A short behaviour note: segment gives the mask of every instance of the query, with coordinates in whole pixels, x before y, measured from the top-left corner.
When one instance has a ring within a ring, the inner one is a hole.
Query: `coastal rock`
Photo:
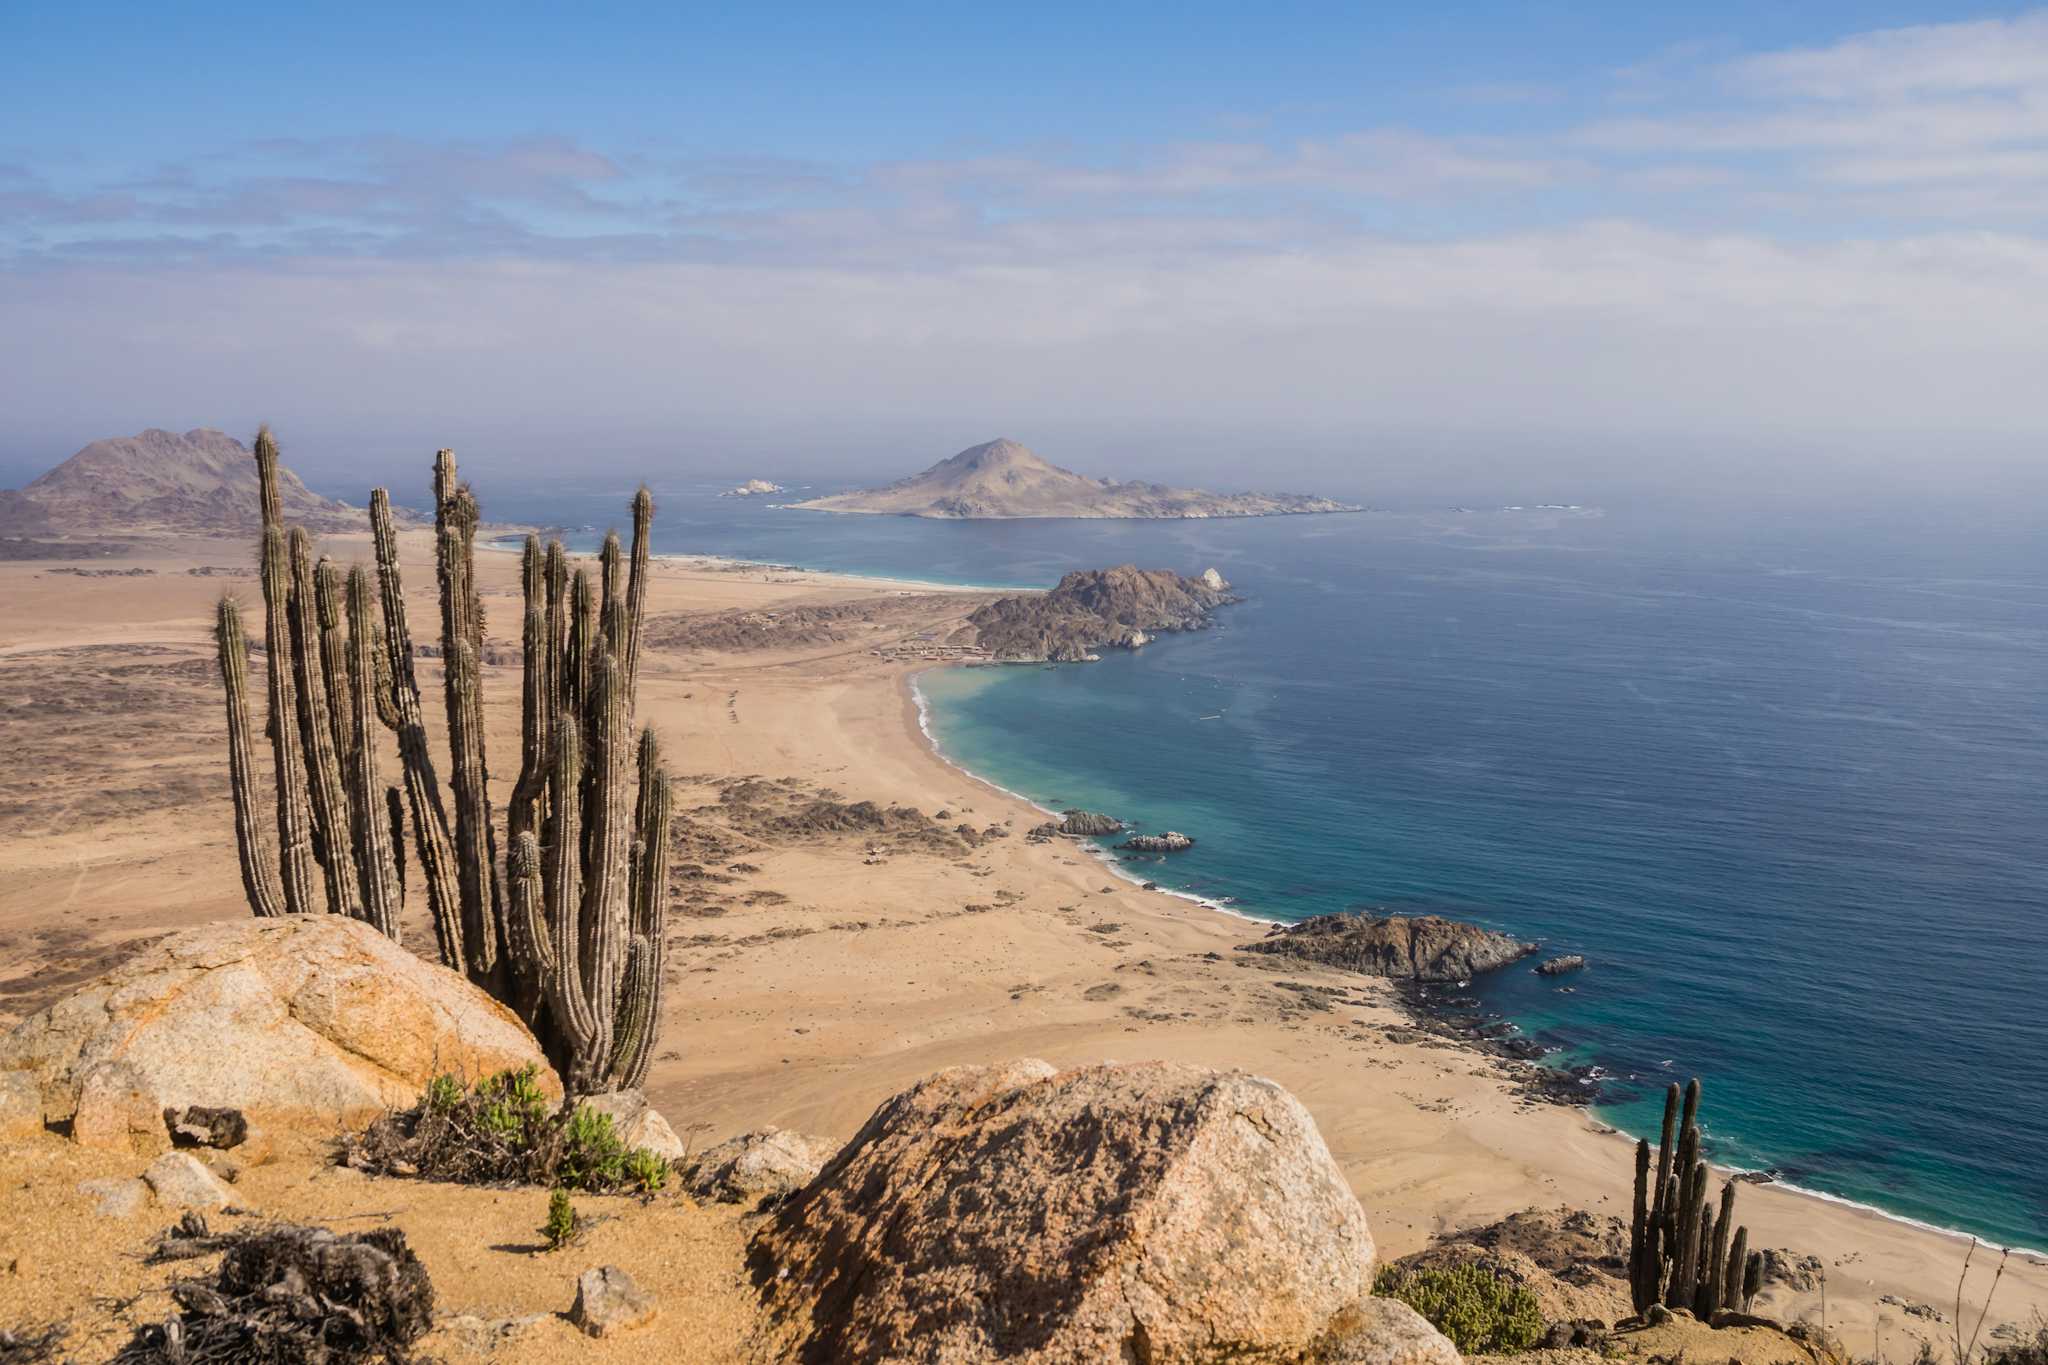
[[[1583,969],[1588,965],[1585,957],[1577,954],[1570,954],[1548,959],[1537,965],[1534,970],[1539,974],[1547,976],[1556,976]]]
[[[1107,835],[1121,832],[1125,826],[1121,821],[1106,815],[1075,809],[1069,809],[1062,812],[1063,818],[1058,828],[1061,834],[1086,837]]]
[[[1199,577],[1203,584],[1211,590],[1217,592],[1223,592],[1228,590],[1230,585],[1215,567],[1209,567]]]
[[[612,1119],[614,1130],[628,1149],[643,1148],[666,1160],[677,1161],[687,1157],[687,1147],[659,1112],[654,1109],[639,1090],[622,1090],[580,1099],[577,1105],[605,1114]]]
[[[814,1181],[781,1204],[750,1245],[749,1260],[768,1312],[766,1356],[799,1360],[1012,1361],[1298,1359],[1371,1289],[1374,1247],[1364,1216],[1304,1107],[1270,1080],[1179,1064],[1099,1065],[1061,1072],[1038,1060],[943,1070],[884,1103]]]
[[[685,1172],[684,1186],[694,1197],[728,1203],[758,1204],[780,1198],[810,1183],[841,1146],[838,1142],[770,1127],[738,1136],[705,1151]]]
[[[1316,916],[1295,924],[1276,926],[1263,940],[1240,946],[1240,951],[1284,955],[1363,974],[1416,981],[1462,981],[1530,955],[1538,948],[1498,932],[1438,916],[1373,916],[1355,911]]]
[[[1761,1284],[1766,1287],[1781,1286],[1795,1293],[1804,1294],[1817,1291],[1825,1281],[1826,1270],[1824,1262],[1817,1256],[1799,1254],[1780,1248],[1765,1248],[1760,1252],[1762,1259]]]
[[[222,922],[171,935],[13,1029],[0,1044],[0,1073],[26,1073],[38,1087],[45,1122],[71,1121],[73,1139],[87,1145],[159,1151],[171,1145],[166,1109],[231,1108],[274,1130],[305,1126],[326,1134],[415,1101],[430,1077],[444,1072],[473,1078],[534,1064],[552,1095],[560,1088],[534,1041],[512,1013],[455,973],[422,960],[362,922],[340,916],[310,915]]]
[[[974,634],[973,642],[1000,660],[1042,662],[1086,661],[1096,649],[1107,646],[1133,648],[1159,633],[1206,629],[1213,609],[1237,600],[1226,593],[1169,570],[1144,570],[1125,564],[1115,568],[1067,573],[1051,591],[1003,598],[983,605],[966,618]]]
[[[1159,835],[1136,835],[1116,847],[1122,850],[1167,853],[1184,851],[1194,846],[1195,840],[1176,831],[1167,831]]]
[[[754,477],[720,494],[721,497],[745,497],[774,494],[785,491],[782,485]]]

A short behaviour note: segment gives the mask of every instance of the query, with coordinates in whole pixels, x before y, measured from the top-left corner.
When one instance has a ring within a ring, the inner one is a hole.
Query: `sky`
[[[2048,458],[2048,9],[1920,4],[1761,3],[793,5],[60,5],[0,0],[0,482],[20,482],[99,435],[272,421],[314,481],[411,466],[441,444],[514,471],[593,466],[742,474],[900,473],[999,434],[1088,472],[1322,485],[1571,494],[1575,485],[2027,486]]]

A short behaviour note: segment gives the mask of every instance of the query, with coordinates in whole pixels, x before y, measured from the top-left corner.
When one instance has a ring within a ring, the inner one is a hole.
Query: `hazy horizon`
[[[12,16],[0,70],[0,483],[15,487],[94,439],[155,427],[276,425],[309,481],[402,477],[440,444],[510,478],[541,478],[556,460],[631,475],[893,477],[1000,434],[1085,473],[1374,497],[1687,493],[2040,492],[2048,414],[2034,398],[2048,342],[2048,10],[1990,6],[1741,3],[1701,12],[1598,4],[1542,17],[1502,3],[1435,12],[1194,4],[1157,17],[1058,5],[1022,15],[903,7],[646,14],[600,6],[560,20],[456,6],[424,16],[394,7],[165,17],[145,7],[29,7]]]

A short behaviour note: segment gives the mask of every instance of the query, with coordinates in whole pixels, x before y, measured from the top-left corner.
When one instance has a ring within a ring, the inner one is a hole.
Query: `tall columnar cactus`
[[[387,491],[372,489],[370,509],[382,612],[387,705],[398,742],[416,854],[421,869],[442,962],[458,972],[468,971],[460,914],[460,897],[445,807],[426,733],[398,556],[397,533]]]
[[[352,705],[350,763],[351,809],[364,918],[393,940],[400,939],[399,913],[402,902],[402,879],[397,854],[402,826],[395,820],[397,791],[380,785],[375,671],[376,648],[370,601],[371,591],[366,572],[358,564],[349,571],[347,586],[347,642],[345,668]]]
[[[434,481],[437,508],[436,559],[441,605],[445,705],[448,719],[456,862],[466,970],[480,985],[496,986],[504,947],[501,894],[486,768],[481,685],[482,610],[474,572],[474,537],[480,513],[470,489],[458,481],[452,450],[437,452]]]
[[[624,644],[624,661],[627,683],[626,707],[630,713],[636,705],[639,652],[648,580],[652,521],[655,510],[651,491],[643,485],[637,491],[631,505],[633,524],[632,556],[626,606],[626,638]]]
[[[1682,1090],[1674,1083],[1667,1092],[1653,1184],[1647,1140],[1637,1143],[1635,1210],[1630,1236],[1629,1275],[1633,1305],[1639,1316],[1658,1303],[1670,1309],[1685,1308],[1706,1321],[1719,1311],[1746,1307],[1756,1290],[1750,1282],[1752,1261],[1760,1267],[1760,1254],[1749,1253],[1747,1230],[1734,1224],[1736,1183],[1728,1180],[1720,1192],[1718,1214],[1707,1207],[1711,1172],[1701,1155],[1702,1137],[1697,1122],[1701,1084],[1695,1078]]]
[[[261,915],[315,910],[312,865],[324,870],[328,909],[359,916],[396,938],[404,884],[404,831],[409,821],[442,959],[512,1005],[532,1026],[574,1093],[594,1093],[643,1082],[659,1029],[672,799],[653,732],[632,736],[632,717],[654,503],[644,487],[634,498],[631,561],[608,535],[596,585],[583,569],[571,576],[562,545],[529,538],[520,567],[524,596],[521,771],[506,811],[503,868],[489,800],[482,689],[484,621],[474,556],[479,509],[447,450],[437,454],[435,547],[450,763],[449,797],[445,800],[427,739],[389,495],[379,488],[370,497],[381,627],[368,574],[358,566],[347,575],[345,611],[339,570],[325,559],[314,565],[309,538],[280,520],[276,444],[266,428],[256,445],[264,524],[262,557],[270,679],[269,714],[278,789],[279,865],[273,866],[260,836],[247,717],[247,649],[236,604],[223,599],[216,630],[228,711],[238,844],[250,906]],[[383,729],[395,731],[405,796],[378,778]]]
[[[275,777],[281,890],[287,913],[305,913],[315,911],[311,816],[297,713],[298,707],[290,624],[292,586],[277,483],[278,447],[268,427],[258,430],[254,456],[258,471],[262,520],[259,567],[265,610],[265,640],[267,695],[266,733],[271,737]]]
[[[230,775],[239,859],[245,892],[256,915],[267,917],[283,915],[285,907],[276,869],[261,842],[261,825],[257,815],[253,756],[248,731],[247,702],[247,644],[240,622],[239,605],[228,596],[218,602],[216,629],[217,655],[226,698]]]
[[[302,527],[293,527],[288,538],[292,570],[292,630],[298,718],[302,743],[308,759],[308,783],[316,836],[315,850],[324,878],[329,910],[361,918],[358,874],[352,851],[353,835],[327,686],[328,674],[321,646],[310,538]]]
[[[1726,1309],[1747,1312],[1749,1307],[1742,1288],[1748,1258],[1748,1236],[1746,1227],[1737,1227],[1734,1232],[1724,1268],[1721,1295],[1721,1306]]]

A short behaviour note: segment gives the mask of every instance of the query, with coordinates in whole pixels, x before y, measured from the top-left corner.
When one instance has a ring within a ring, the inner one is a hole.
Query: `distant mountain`
[[[1253,493],[1225,494],[1146,483],[1098,480],[1055,466],[1015,441],[1000,439],[968,448],[917,475],[880,488],[816,498],[790,506],[825,511],[965,519],[1046,518],[1193,518],[1261,516],[1354,511],[1358,508],[1323,498],[1302,495]]]
[[[93,531],[142,530],[235,531],[253,528],[259,523],[257,480],[252,452],[241,442],[217,430],[201,428],[180,435],[160,429],[93,442],[17,492],[0,492],[0,521],[20,530]],[[280,469],[279,492],[285,517],[317,529],[363,526],[362,513],[346,504],[314,494],[289,469]]]

